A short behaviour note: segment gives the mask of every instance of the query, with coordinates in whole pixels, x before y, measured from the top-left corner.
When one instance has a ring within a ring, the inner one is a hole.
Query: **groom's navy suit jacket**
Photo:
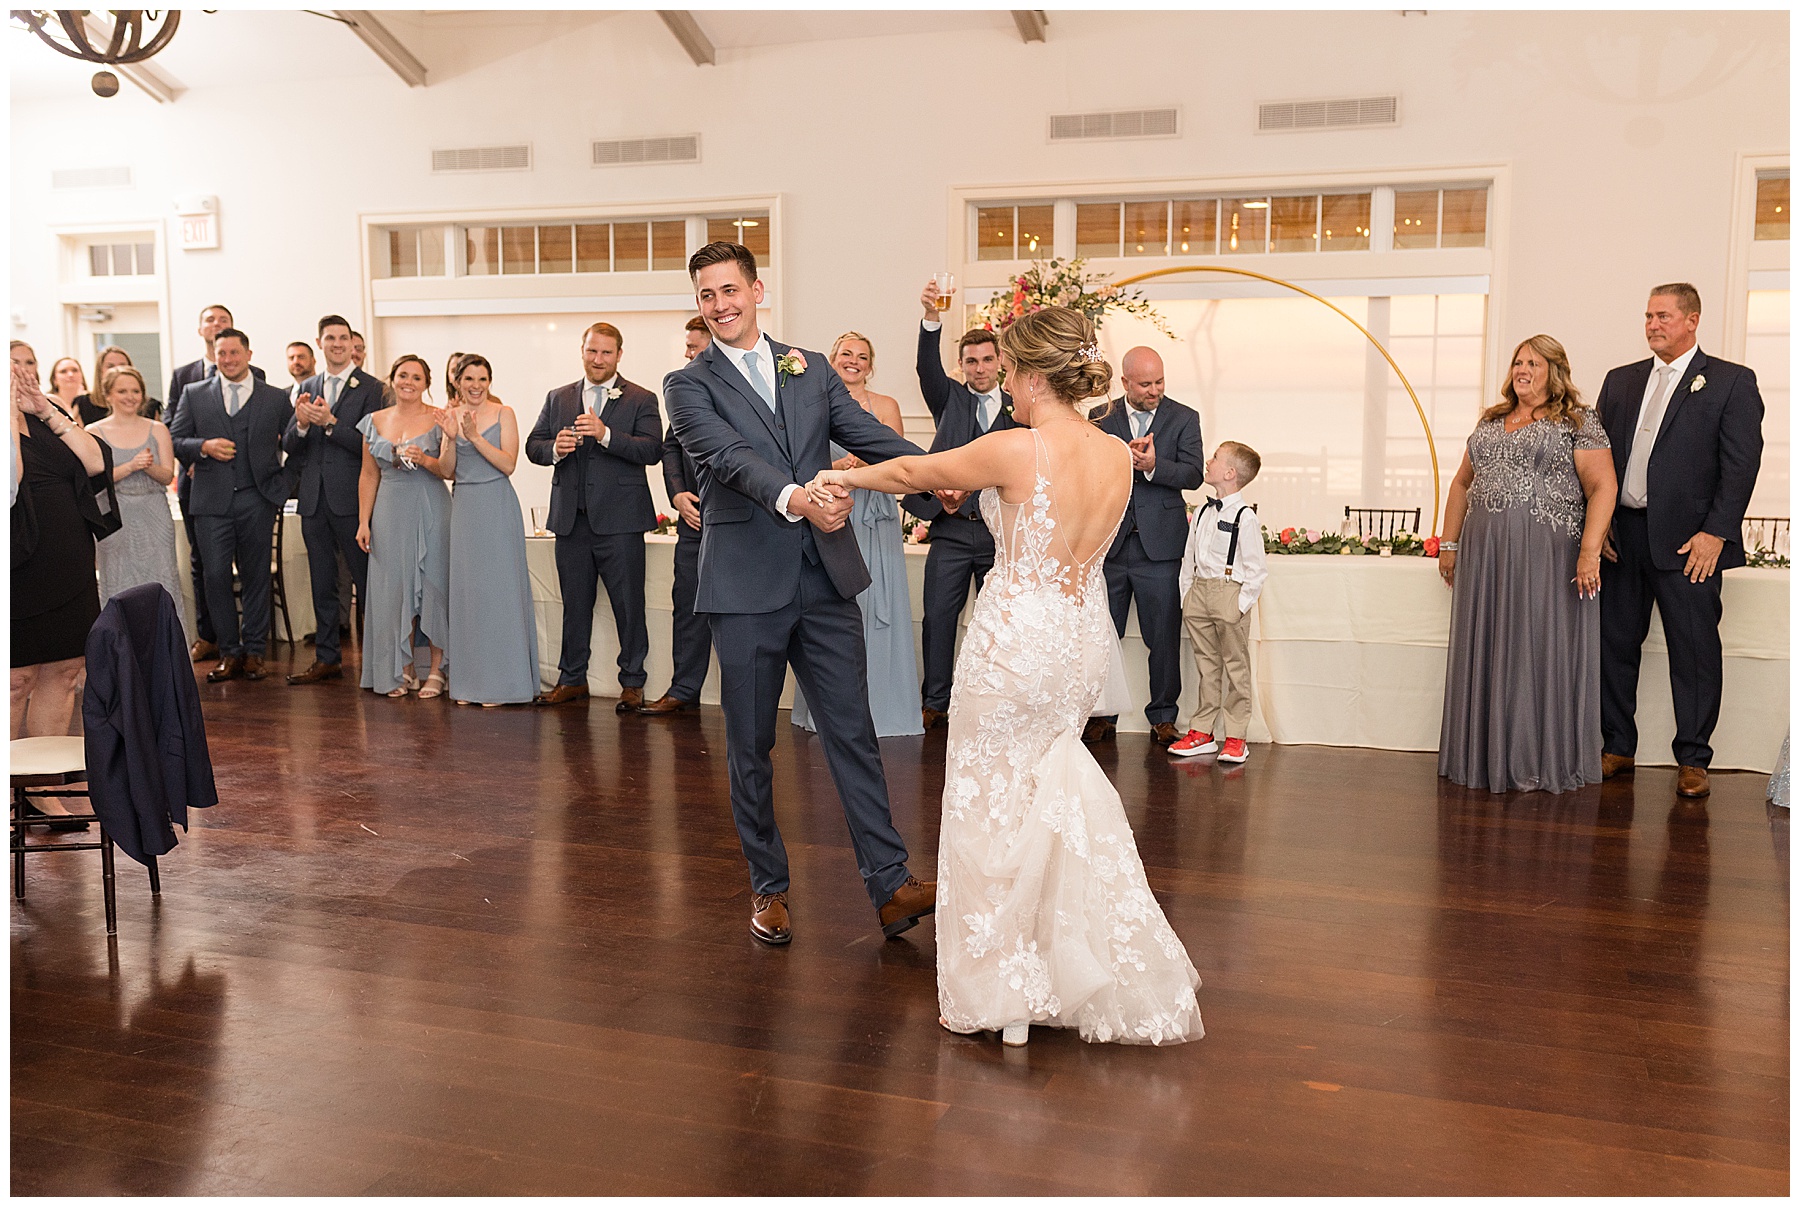
[[[777,374],[776,411],[771,410],[716,342],[664,380],[664,393],[675,435],[698,467],[702,516],[697,613],[760,614],[782,609],[798,595],[802,560],[817,560],[842,598],[855,598],[871,581],[850,526],[828,533],[815,530],[809,521],[792,522],[778,512],[778,497],[790,482],[803,486],[832,462],[832,441],[872,463],[923,451],[897,435],[859,406],[822,353],[802,351],[807,371],[796,375]],[[772,353],[778,359],[795,350],[770,338]]]

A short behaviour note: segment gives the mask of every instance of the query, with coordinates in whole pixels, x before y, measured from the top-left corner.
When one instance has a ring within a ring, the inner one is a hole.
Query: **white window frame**
[[[1756,192],[1759,173],[1789,169],[1791,159],[1786,152],[1740,153],[1736,157],[1721,336],[1722,356],[1742,363],[1746,350],[1748,294],[1752,289],[1787,289],[1791,240],[1754,240]]]

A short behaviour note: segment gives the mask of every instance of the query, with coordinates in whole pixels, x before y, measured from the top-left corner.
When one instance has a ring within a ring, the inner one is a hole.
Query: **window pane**
[[[503,272],[507,274],[530,274],[536,272],[535,239],[535,227],[530,227],[502,227]]]
[[[1488,188],[1447,189],[1442,192],[1442,247],[1484,247],[1486,243],[1486,231]]]
[[[757,258],[760,265],[766,265],[770,252],[770,219],[767,213],[745,215],[742,221],[742,236],[740,240]]]
[[[1006,260],[1014,258],[1014,207],[978,208],[977,260]]]
[[[155,271],[154,260],[154,243],[145,242],[136,244],[136,271],[138,275],[153,275]]]
[[[687,262],[685,221],[679,220],[659,221],[651,223],[652,270],[684,270]]]
[[[133,244],[118,244],[111,247],[112,262],[114,269],[113,275],[133,275]]]
[[[1250,254],[1265,252],[1269,207],[1268,199],[1227,199],[1223,203],[1222,253]]]
[[[89,249],[90,257],[90,275],[95,276],[110,276],[110,249],[108,245],[90,245]]]
[[[1300,252],[1317,250],[1318,197],[1313,195],[1298,197],[1278,197],[1271,199],[1270,222],[1272,250],[1276,252]]]
[[[465,229],[465,244],[467,268],[467,276],[499,274],[499,230],[495,227],[470,227]]]
[[[1169,203],[1165,201],[1126,203],[1124,209],[1124,254],[1128,256],[1141,255],[1162,256],[1168,253],[1168,227]]]
[[[1081,257],[1115,257],[1120,255],[1120,229],[1121,207],[1119,203],[1098,203],[1094,204],[1081,204],[1076,207],[1076,256]]]
[[[573,269],[573,244],[572,227],[565,224],[537,227],[538,249],[538,272],[543,273],[570,273]]]
[[[1018,233],[1017,258],[1028,259],[1050,255],[1053,244],[1054,206],[1049,205],[1017,206],[1016,213]]]
[[[442,227],[426,227],[415,231],[420,276],[440,277],[445,275],[444,233]]]
[[[647,271],[649,266],[649,227],[647,222],[622,222],[613,224],[614,252],[614,271]]]
[[[1395,249],[1432,248],[1437,246],[1437,226],[1438,190],[1395,191],[1394,243]]]
[[[1346,195],[1326,195],[1321,199],[1322,211],[1321,250],[1366,250],[1370,247],[1369,228],[1371,209],[1371,194],[1366,192]]]
[[[611,261],[610,240],[610,226],[605,223],[575,226],[576,272],[610,272]]]
[[[1789,176],[1758,177],[1754,236],[1755,240],[1789,240]]]
[[[1173,202],[1173,250],[1178,254],[1193,254],[1210,255],[1216,252],[1218,203],[1216,199],[1177,201]]]
[[[390,277],[415,277],[420,274],[417,259],[417,232],[409,229],[392,229],[388,233],[390,264]]]

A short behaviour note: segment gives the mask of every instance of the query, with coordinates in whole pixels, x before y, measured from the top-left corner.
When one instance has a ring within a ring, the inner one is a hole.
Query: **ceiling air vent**
[[[434,149],[432,153],[432,172],[478,172],[531,170],[532,164],[532,149],[530,144],[446,149]]]
[[[1049,140],[1053,142],[1106,139],[1126,139],[1179,136],[1178,111],[1174,108],[1143,110],[1051,115],[1049,123]]]
[[[1275,132],[1335,129],[1397,125],[1397,95],[1356,98],[1269,103],[1258,105],[1258,132]]]
[[[131,187],[133,180],[132,168],[128,166],[57,169],[52,171],[52,188],[57,189],[73,189]]]
[[[602,167],[665,163],[699,162],[699,135],[676,136],[614,140],[597,140],[592,143],[592,167]]]

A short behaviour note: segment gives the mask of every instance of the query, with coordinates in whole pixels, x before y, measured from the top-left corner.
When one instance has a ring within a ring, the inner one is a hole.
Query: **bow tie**
[[[1202,510],[1209,508],[1219,508],[1222,513],[1223,505],[1222,501],[1219,497],[1213,496],[1206,499],[1202,505]]]

